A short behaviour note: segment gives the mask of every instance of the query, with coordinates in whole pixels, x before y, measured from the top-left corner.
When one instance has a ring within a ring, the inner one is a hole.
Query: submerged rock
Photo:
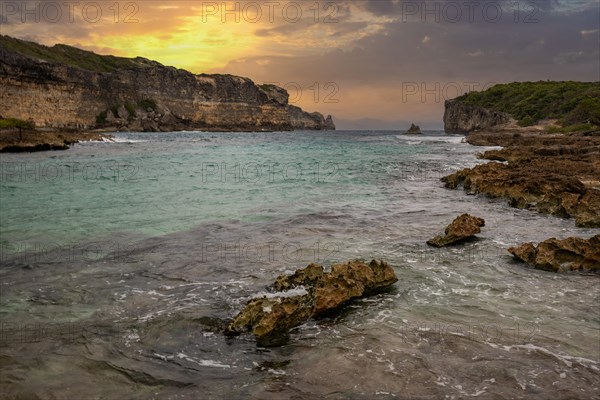
[[[516,257],[537,269],[540,269],[557,272],[562,272],[576,270],[588,270],[600,272],[600,234],[589,239],[585,239],[572,237],[563,240],[559,240],[552,238],[538,244],[537,248],[533,243],[525,243],[520,246],[508,248],[508,251]]]
[[[468,214],[463,214],[455,219],[445,230],[445,235],[440,235],[426,242],[428,245],[436,247],[443,247],[469,238],[481,232],[481,227],[485,226],[485,221],[481,218],[474,217]]]
[[[391,285],[398,280],[392,267],[384,261],[374,260],[367,264],[358,260],[333,265],[330,272],[325,272],[322,266],[313,263],[289,276],[284,275],[277,278],[273,286],[277,292],[249,300],[244,308],[229,324],[226,329],[226,334],[235,335],[246,332],[252,332],[260,344],[265,345],[280,344],[287,337],[287,331],[312,317],[324,314],[335,310],[349,301],[375,292]]]
[[[406,134],[422,134],[420,127],[417,125],[416,125],[413,123],[409,129],[409,130],[404,133]]]

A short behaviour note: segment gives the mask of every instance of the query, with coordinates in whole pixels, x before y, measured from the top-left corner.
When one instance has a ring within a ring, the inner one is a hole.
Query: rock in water
[[[276,345],[285,342],[288,330],[308,320],[314,314],[315,302],[314,295],[303,289],[271,294],[248,301],[244,309],[230,322],[225,331],[229,335],[234,335],[248,331],[252,331],[260,345]]]
[[[413,123],[409,129],[409,130],[404,133],[406,134],[422,134],[420,127],[417,125],[416,125]]]
[[[428,245],[436,247],[443,247],[469,238],[481,232],[481,227],[485,226],[485,221],[481,218],[474,217],[468,214],[463,214],[455,219],[445,230],[445,236],[440,235],[426,242]]]
[[[281,344],[287,338],[287,331],[314,316],[318,316],[337,309],[351,300],[370,294],[394,284],[398,280],[392,267],[384,261],[374,260],[367,264],[359,260],[333,265],[330,272],[324,272],[323,267],[314,263],[288,276],[284,275],[277,278],[273,286],[275,292],[248,301],[245,307],[229,324],[225,334],[234,335],[249,331],[254,334],[259,344],[266,345]]]
[[[552,238],[538,244],[537,248],[533,243],[526,243],[518,247],[512,247],[507,250],[517,258],[533,266],[534,268],[557,272],[562,272],[576,270],[588,270],[600,272],[600,235],[597,235],[587,240],[580,238],[568,238],[563,240],[559,240]]]

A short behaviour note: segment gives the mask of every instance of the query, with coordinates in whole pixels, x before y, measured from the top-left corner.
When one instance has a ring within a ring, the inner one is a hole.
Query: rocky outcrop
[[[44,60],[12,49],[23,46],[23,41],[0,36],[0,87],[0,115],[33,121],[37,127],[67,127],[84,129],[113,126],[125,130],[164,131],[186,129],[221,131],[285,131],[301,129],[314,130],[335,129],[332,119],[317,113],[308,113],[288,103],[288,95],[284,89],[269,85],[260,87],[249,79],[230,75],[196,75],[184,70],[164,66],[156,62],[141,58],[127,59],[99,55],[66,46],[46,47],[27,42],[27,49],[37,46],[40,54],[50,55],[77,52],[77,65]],[[94,64],[101,61],[101,68]],[[145,107],[148,103],[155,107]]]
[[[478,142],[486,144],[499,144],[509,146],[505,149],[486,152],[481,157],[508,162],[504,163],[494,162],[461,170],[442,179],[446,186],[453,189],[462,185],[466,191],[472,194],[480,193],[493,198],[507,198],[512,207],[529,209],[566,218],[574,218],[578,226],[587,227],[600,227],[600,136],[566,136],[560,135],[550,137],[546,134],[530,135],[514,135],[500,134],[488,135],[482,133],[475,137]]]
[[[110,136],[97,133],[67,132],[69,131],[54,132],[31,130],[24,130],[20,133],[18,129],[4,129],[0,131],[0,153],[9,153],[32,152],[55,150],[68,150],[72,144],[84,141],[101,141],[105,139],[110,139]]]
[[[367,264],[358,260],[333,265],[330,272],[324,272],[323,266],[311,264],[305,268],[298,270],[291,276],[279,276],[272,287],[276,292],[249,300],[245,307],[229,324],[226,329],[226,334],[235,335],[246,332],[252,332],[260,345],[268,345],[280,344],[285,340],[289,329],[300,324],[313,316],[319,316],[336,310],[351,300],[376,292],[397,282],[397,278],[391,266],[384,261],[374,260]]]
[[[510,122],[512,118],[509,114],[476,106],[463,103],[459,98],[445,101],[444,128],[447,133],[456,134],[465,134],[473,131],[487,129]]]
[[[428,241],[427,244],[434,247],[442,247],[457,243],[473,237],[475,235],[481,232],[481,227],[485,226],[485,221],[481,218],[474,217],[468,214],[463,214],[455,219],[451,224],[446,227],[445,231],[445,235],[440,235]]]
[[[600,235],[597,235],[587,240],[580,238],[568,238],[563,240],[559,240],[552,238],[540,243],[536,246],[532,243],[526,243],[520,246],[508,248],[508,251],[521,261],[523,261],[537,269],[540,269],[557,272],[563,272],[576,270],[600,272]]]
[[[406,134],[412,135],[413,134],[422,134],[421,130],[419,126],[413,123],[411,126],[405,133]]]

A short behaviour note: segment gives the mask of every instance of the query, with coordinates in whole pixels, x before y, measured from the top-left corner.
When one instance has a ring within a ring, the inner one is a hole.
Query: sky
[[[273,83],[285,87],[290,92],[290,102],[307,110],[333,115],[339,129],[406,129],[413,121],[425,129],[443,128],[444,101],[472,90],[482,90],[495,84],[516,81],[561,80],[600,81],[600,0],[418,1],[385,0],[209,1],[10,1],[0,0],[0,33],[48,45],[63,43],[100,53],[131,57],[141,56],[196,73],[227,73],[248,77],[259,83]]]

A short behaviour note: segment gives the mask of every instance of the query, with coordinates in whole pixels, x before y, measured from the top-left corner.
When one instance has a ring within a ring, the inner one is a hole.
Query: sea
[[[485,162],[476,156],[487,148],[468,145],[463,137],[432,130],[415,137],[392,131],[212,133],[202,132],[150,133],[115,133],[112,140],[76,144],[66,151],[0,155],[0,318],[0,398],[68,399],[513,399],[600,399],[600,276],[582,273],[559,274],[537,270],[515,261],[506,249],[522,243],[575,236],[590,237],[600,230],[577,228],[574,221],[509,207],[506,201],[444,188],[440,177]],[[278,347],[260,347],[252,336],[224,337],[221,329],[251,298],[265,294],[276,277],[317,262],[326,267],[351,259],[383,259],[392,265],[399,280],[390,290],[349,303],[339,314],[311,320],[291,330],[288,342]],[[440,233],[456,216],[465,213],[484,218],[487,223],[475,240],[442,249],[428,248],[426,241]]]

